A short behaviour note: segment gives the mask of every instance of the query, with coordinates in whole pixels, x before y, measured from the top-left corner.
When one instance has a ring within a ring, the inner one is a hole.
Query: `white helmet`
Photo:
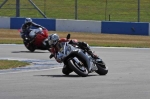
[[[59,40],[59,36],[56,34],[51,34],[48,38],[48,42],[50,46],[55,46]]]
[[[32,20],[31,18],[26,18],[25,21],[25,23],[29,23],[33,21]]]

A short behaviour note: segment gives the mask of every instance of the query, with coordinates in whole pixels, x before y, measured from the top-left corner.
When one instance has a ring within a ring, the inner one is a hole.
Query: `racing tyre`
[[[63,67],[62,69],[62,73],[66,75],[68,75],[73,71],[71,69],[67,67]]]
[[[98,68],[99,69],[96,71],[94,71],[100,75],[106,75],[108,72],[108,68],[106,67],[104,62],[102,60],[101,63],[96,64],[96,65]]]
[[[76,63],[73,59],[69,59],[68,62],[68,64],[73,71],[80,76],[84,77],[88,76],[88,71],[86,67],[85,68],[84,64],[80,65]],[[82,61],[82,63],[83,63],[83,62]]]
[[[25,47],[31,52],[34,52],[35,51],[35,47],[30,45],[28,47],[27,44],[24,43]]]

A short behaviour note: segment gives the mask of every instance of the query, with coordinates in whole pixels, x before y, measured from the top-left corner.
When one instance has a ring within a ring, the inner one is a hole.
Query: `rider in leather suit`
[[[77,45],[82,49],[86,50],[88,53],[89,54],[95,59],[98,59],[97,55],[94,54],[91,50],[88,44],[84,42],[76,42],[73,40],[68,40],[64,38],[63,39],[59,39],[59,36],[56,34],[52,34],[48,37],[48,41],[46,42],[48,42],[50,49],[51,47],[51,52],[50,59],[53,57],[55,57],[56,61],[60,63],[61,63],[61,61],[57,56],[57,52],[61,49],[63,41],[64,42],[69,42],[69,44],[72,44]],[[65,74],[68,74],[72,72],[72,70],[71,70],[64,65],[63,70],[62,68],[62,72]]]
[[[40,26],[43,30],[44,29],[46,28],[42,26],[33,22],[31,18],[26,18],[25,21],[26,22],[22,25],[21,30],[21,37],[24,39],[25,34],[28,38],[30,38],[29,34],[31,30],[29,30],[33,27],[31,26],[39,28]]]

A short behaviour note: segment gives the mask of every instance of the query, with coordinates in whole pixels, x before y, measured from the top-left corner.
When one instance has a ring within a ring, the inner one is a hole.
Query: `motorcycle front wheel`
[[[72,69],[71,69],[66,65],[64,65],[62,69],[62,73],[66,75],[69,75],[72,71]]]
[[[86,67],[85,68],[84,64],[80,65],[82,64],[77,64],[73,59],[69,59],[68,62],[68,63],[70,67],[74,72],[80,76],[84,77],[88,76],[88,71]],[[82,61],[81,63],[83,63]]]
[[[106,67],[104,62],[102,60],[101,63],[97,64],[96,65],[98,69],[98,70],[94,72],[98,73],[100,75],[106,75],[108,72],[108,68]]]
[[[24,43],[25,47],[31,52],[34,52],[35,51],[35,47],[30,45],[28,47],[26,43]]]

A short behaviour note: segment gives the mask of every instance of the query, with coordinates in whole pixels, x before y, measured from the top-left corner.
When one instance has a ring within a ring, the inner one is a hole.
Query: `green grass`
[[[78,19],[81,20],[92,20],[109,21],[107,20],[114,21],[123,21],[136,22],[138,19],[138,0],[78,0],[77,5],[78,3],[77,9],[78,13]],[[33,0],[34,3],[45,13],[48,18],[65,19],[75,19],[75,0]],[[20,16],[23,17],[42,18],[43,16],[36,10],[34,8],[29,2],[28,0],[20,0],[20,12]],[[140,21],[143,22],[150,22],[150,17],[149,19],[150,13],[150,0],[140,0]],[[16,12],[15,11],[15,2],[12,2],[12,0],[8,0],[8,1],[0,10],[0,16],[4,16],[15,17]],[[0,5],[3,1],[5,0],[0,0]]]
[[[0,60],[0,70],[3,69],[9,69],[11,68],[22,67],[30,64],[26,62],[23,62],[15,60]]]

